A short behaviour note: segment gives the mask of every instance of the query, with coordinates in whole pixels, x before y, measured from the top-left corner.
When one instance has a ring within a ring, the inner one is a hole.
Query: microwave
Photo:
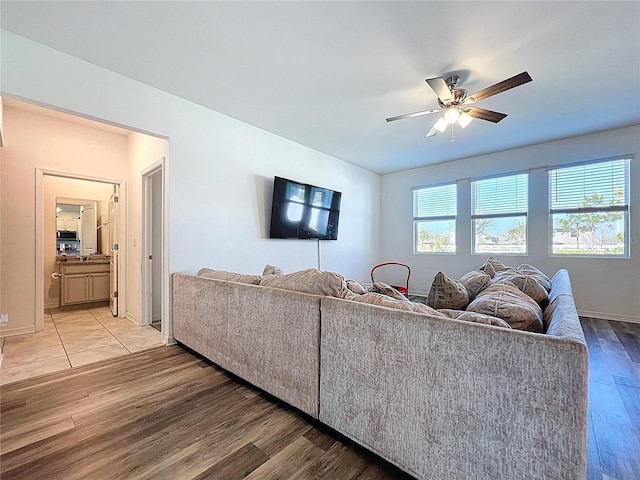
[[[68,240],[77,241],[78,239],[78,233],[75,231],[66,231],[62,230],[64,231],[57,231],[57,240],[65,240],[70,241]]]

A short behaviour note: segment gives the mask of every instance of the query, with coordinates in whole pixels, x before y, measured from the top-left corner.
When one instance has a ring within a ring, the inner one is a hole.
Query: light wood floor
[[[237,380],[178,346],[158,348],[1,387],[0,475],[1,479],[222,479],[288,479],[321,478],[335,480],[406,479],[410,477],[291,409]],[[588,480],[638,480],[640,469],[640,326],[585,318],[583,322],[590,352],[590,391],[588,437],[589,455]]]

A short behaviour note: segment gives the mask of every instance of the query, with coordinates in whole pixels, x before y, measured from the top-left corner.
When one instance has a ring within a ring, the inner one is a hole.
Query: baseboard
[[[583,310],[578,310],[578,315],[581,316],[594,318],[606,320],[632,323],[636,323],[640,324],[640,317],[635,317],[623,315],[612,314],[601,312],[595,312]]]
[[[47,309],[55,309],[59,308],[59,302],[54,302],[56,303],[45,303],[44,308]]]
[[[27,326],[14,328],[3,326],[0,329],[0,337],[3,337],[23,334],[28,333],[34,333],[35,331],[34,326]]]
[[[152,316],[152,322],[157,322],[161,321],[161,315],[156,315]]]

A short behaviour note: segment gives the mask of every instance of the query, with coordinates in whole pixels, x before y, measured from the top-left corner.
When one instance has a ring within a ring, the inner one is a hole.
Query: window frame
[[[457,221],[458,207],[457,203],[458,187],[457,182],[453,181],[434,185],[416,187],[412,188],[412,201],[413,215],[412,222],[413,236],[412,240],[413,244],[413,254],[422,255],[426,254],[437,255],[457,255],[457,230],[456,225]],[[442,221],[453,221],[453,231],[454,247],[452,251],[418,251],[419,224],[431,222],[440,222]],[[444,187],[453,187],[453,197],[455,202],[452,214],[436,215],[428,215],[418,216],[416,196],[419,192]]]
[[[520,171],[473,179],[470,180],[471,213],[470,216],[471,224],[470,228],[471,244],[471,255],[489,255],[512,256],[529,256],[529,171]],[[524,176],[526,184],[525,192],[526,196],[525,207],[524,211],[520,210],[512,212],[486,213],[480,214],[476,213],[476,185],[481,182],[495,179]],[[485,219],[520,218],[521,216],[524,220],[525,229],[524,238],[524,251],[520,252],[490,251],[477,251],[476,228],[475,221]]]
[[[558,258],[595,258],[618,259],[629,259],[631,255],[630,218],[630,174],[632,155],[570,163],[547,168],[548,180],[548,198],[549,202],[548,217],[548,256]],[[552,189],[552,176],[554,171],[591,165],[612,163],[618,161],[624,161],[624,205],[611,205],[604,207],[553,208],[553,196],[557,189]],[[619,254],[593,253],[554,253],[554,214],[587,213],[608,213],[611,212],[623,212],[622,220],[624,225],[623,246],[623,252]]]

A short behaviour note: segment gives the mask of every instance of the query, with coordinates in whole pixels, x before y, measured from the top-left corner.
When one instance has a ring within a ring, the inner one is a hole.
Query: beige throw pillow
[[[466,289],[469,297],[469,301],[473,300],[479,292],[491,285],[491,276],[480,270],[475,270],[467,273],[458,280]]]
[[[543,329],[541,307],[530,297],[521,291],[511,282],[506,281],[493,284],[478,294],[478,295],[468,306],[466,310],[500,318],[506,321],[512,328],[542,333]]]
[[[268,275],[261,278],[260,285],[318,295],[322,295],[343,298],[347,296],[348,291],[344,277],[334,272],[323,271],[313,268],[287,274],[275,275]]]
[[[516,287],[534,300],[539,304],[542,304],[547,301],[548,295],[547,291],[537,280],[534,276],[522,274],[513,268],[496,273],[492,281],[495,283],[506,281],[513,283]]]
[[[284,273],[282,269],[280,267],[273,265],[267,264],[264,268],[262,274],[263,276],[268,275],[279,275]]]
[[[367,291],[359,282],[349,279],[351,280],[346,280],[346,285],[349,290],[354,293],[360,295],[367,293]]]
[[[501,271],[507,270],[511,268],[495,258],[494,256],[489,256],[486,261],[484,265],[478,270],[481,270],[488,274],[492,277],[497,273]]]
[[[518,273],[530,276],[537,280],[549,293],[550,289],[551,291],[552,283],[549,277],[537,268],[532,266],[528,264],[523,264],[516,268]]]
[[[243,274],[239,273],[225,271],[215,270],[207,268],[201,268],[198,272],[197,276],[219,280],[231,281],[239,283],[258,285],[262,278],[258,275]]]
[[[471,322],[497,326],[510,329],[511,327],[507,322],[497,317],[470,311],[447,309],[439,309],[438,311],[450,318],[460,320]]]
[[[442,272],[438,272],[434,279],[428,294],[427,305],[436,309],[444,308],[457,309],[464,309],[469,302],[469,294],[464,286],[461,282],[449,278]]]
[[[381,282],[376,282],[369,288],[369,292],[382,294],[398,300],[402,301],[411,302],[408,298],[393,287],[385,283]]]
[[[440,317],[446,317],[444,315],[426,305],[418,303],[404,301],[393,298],[383,294],[372,292],[370,292],[350,299],[357,302],[364,303],[417,313],[432,315]]]

